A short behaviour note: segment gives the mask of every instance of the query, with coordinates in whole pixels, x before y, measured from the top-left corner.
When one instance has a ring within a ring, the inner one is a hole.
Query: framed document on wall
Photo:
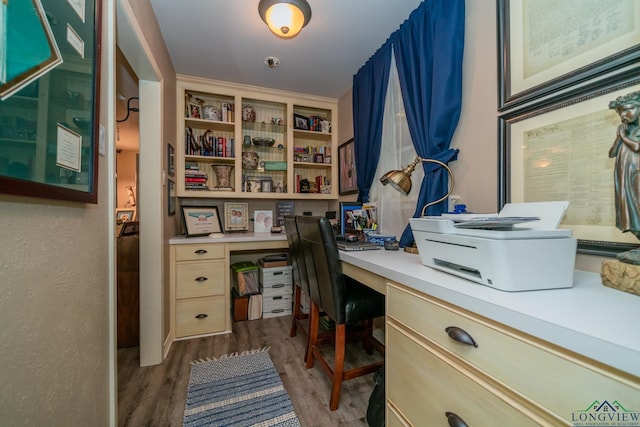
[[[565,90],[571,90],[576,84],[637,62],[640,58],[640,2],[633,0],[623,0],[608,2],[597,0],[497,0],[498,12],[499,110],[503,110]]]
[[[499,202],[501,208],[506,203],[554,201],[569,201],[569,207],[559,227],[573,230],[573,236],[579,240],[578,252],[604,256],[608,256],[636,247],[640,243],[632,233],[624,233],[616,227],[616,212],[614,175],[615,159],[610,157],[610,150],[614,143],[621,121],[616,109],[610,109],[610,102],[632,92],[640,91],[640,78],[636,77],[612,84],[608,87],[569,100],[531,108],[525,111],[506,114],[498,119],[500,134],[499,159]]]

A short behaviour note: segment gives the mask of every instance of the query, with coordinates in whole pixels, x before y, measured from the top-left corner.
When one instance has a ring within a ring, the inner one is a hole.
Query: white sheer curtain
[[[415,159],[416,153],[411,140],[405,115],[399,81],[394,56],[392,55],[391,64],[383,122],[381,154],[376,173],[376,178],[371,186],[370,199],[377,207],[378,215],[379,234],[392,235],[399,239],[415,209],[419,189],[424,175],[423,168],[418,166],[412,176],[413,187],[409,195],[405,196],[389,185],[383,186],[378,179],[390,170],[401,169],[405,167]]]

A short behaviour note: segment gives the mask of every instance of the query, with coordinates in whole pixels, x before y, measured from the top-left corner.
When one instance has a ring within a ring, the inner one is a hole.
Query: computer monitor
[[[339,202],[340,224],[340,233],[343,235],[349,233],[355,233],[356,231],[350,219],[349,213],[354,210],[358,210],[362,208],[362,203],[358,202]]]

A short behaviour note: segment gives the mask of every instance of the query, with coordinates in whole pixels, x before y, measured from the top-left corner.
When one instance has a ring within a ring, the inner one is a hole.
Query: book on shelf
[[[208,178],[208,173],[199,170],[199,165],[195,162],[185,162],[185,190],[210,190],[207,184]]]

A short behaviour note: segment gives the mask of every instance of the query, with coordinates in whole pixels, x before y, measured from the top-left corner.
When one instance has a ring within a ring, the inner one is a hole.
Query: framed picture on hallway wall
[[[169,178],[167,181],[167,205],[168,213],[167,211],[168,216],[173,216],[176,212],[176,197],[175,182]]]
[[[112,145],[104,125],[100,124],[100,77],[102,5],[101,0],[64,1],[5,1],[0,2],[0,21],[5,18],[0,27],[0,129],[0,193],[96,204],[98,200],[98,161],[99,141],[108,147]]]
[[[355,163],[354,140],[353,138],[339,146],[338,150],[339,166],[339,195],[344,195],[353,194],[358,192],[357,183],[357,179]]]
[[[175,176],[175,166],[176,162],[175,155],[175,151],[174,147],[170,144],[167,144],[167,172],[169,176]]]
[[[640,59],[640,2],[633,0],[623,0],[612,2],[604,2],[600,0],[565,0],[558,2],[542,1],[498,0],[498,14],[499,104],[499,111],[557,93],[571,91],[577,84],[635,63]]]

